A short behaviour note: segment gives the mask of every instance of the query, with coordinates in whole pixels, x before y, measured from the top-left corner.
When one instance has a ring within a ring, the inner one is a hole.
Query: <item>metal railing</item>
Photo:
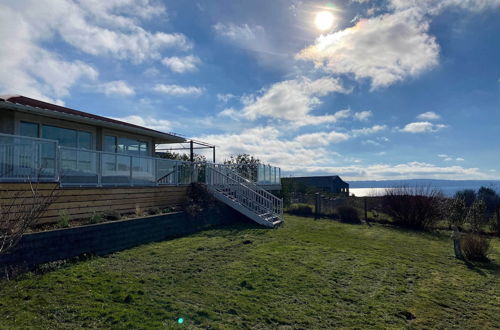
[[[241,204],[258,215],[262,215],[266,214],[270,216],[276,216],[283,220],[283,200],[270,193],[256,184],[241,176],[229,167],[223,165],[213,164],[206,164],[206,182],[208,186],[213,188],[228,197]]]
[[[280,184],[280,169],[269,165],[256,164],[242,165],[229,165],[205,163],[194,163],[168,159],[82,149],[59,146],[57,141],[44,139],[5,134],[0,134],[0,182],[33,181],[41,181],[58,182],[66,186],[115,186],[174,185],[189,184],[193,182],[207,182],[207,166],[214,167],[220,172],[230,176],[232,172],[247,180],[247,184],[253,182],[264,185]]]
[[[31,138],[20,136],[4,134],[0,134],[0,181],[51,181],[53,182],[58,180],[58,165],[57,158],[58,146],[57,141]]]
[[[187,162],[166,159],[106,152],[86,150],[66,147],[59,147],[61,185],[76,186],[137,186],[172,185],[187,184],[191,183],[192,171],[191,163]]]
[[[281,180],[281,169],[270,165],[258,164],[216,164],[220,167],[226,167],[231,169],[236,172],[241,176],[249,180],[258,184],[267,185],[279,185]]]

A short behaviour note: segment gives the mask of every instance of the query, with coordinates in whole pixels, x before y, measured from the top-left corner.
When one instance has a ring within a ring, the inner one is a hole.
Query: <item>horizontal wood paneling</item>
[[[135,212],[137,207],[144,211],[153,207],[163,208],[168,207],[179,206],[186,200],[187,186],[161,186],[159,187],[133,187],[87,188],[57,188],[56,194],[58,195],[57,200],[53,203],[42,217],[39,223],[48,223],[57,221],[62,213],[67,213],[70,219],[77,219],[89,217],[95,212],[102,212],[113,210],[123,213]],[[4,205],[12,203],[14,196],[20,192],[25,196],[29,196],[30,185],[25,183],[0,183],[0,205]],[[45,183],[37,185],[37,189],[43,194],[49,194],[54,187],[54,184]],[[30,203],[29,199],[25,200],[20,199],[13,202],[18,203]]]

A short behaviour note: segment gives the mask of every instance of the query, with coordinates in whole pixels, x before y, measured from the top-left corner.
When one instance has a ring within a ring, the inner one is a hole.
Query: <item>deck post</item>
[[[194,160],[193,144],[193,140],[191,140],[190,143],[190,161],[193,162]]]

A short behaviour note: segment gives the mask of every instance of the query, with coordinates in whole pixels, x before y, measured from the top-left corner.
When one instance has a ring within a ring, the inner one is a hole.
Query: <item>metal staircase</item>
[[[268,192],[249,180],[241,176],[233,169],[227,166],[215,164],[207,164],[206,169],[206,184],[209,191],[219,200],[258,223],[264,226],[273,228],[283,223],[283,200]]]

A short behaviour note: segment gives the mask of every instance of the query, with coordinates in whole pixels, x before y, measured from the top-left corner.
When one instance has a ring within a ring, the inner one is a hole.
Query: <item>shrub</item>
[[[462,236],[461,241],[461,245],[463,254],[467,260],[472,261],[490,261],[487,257],[490,249],[490,244],[489,240],[482,236],[478,234],[474,233],[469,233]]]
[[[140,206],[136,205],[135,210],[135,215],[138,217],[144,216],[144,211]]]
[[[491,214],[493,214],[495,210],[500,204],[500,196],[492,189],[484,187],[482,187],[478,190],[477,195],[477,199],[482,200],[485,204],[485,209],[486,213]]]
[[[386,193],[382,198],[382,207],[384,212],[391,216],[394,220],[394,224],[415,229],[428,230],[432,228],[440,219],[442,209],[441,204],[442,198],[442,194],[439,190],[426,187],[412,187],[405,186],[395,188],[387,189]]]
[[[466,203],[464,199],[460,197],[449,199],[445,202],[444,212],[446,215],[451,228],[453,226],[461,227],[464,223],[466,219],[468,210],[467,209]]]
[[[358,212],[356,208],[348,206],[339,206],[337,210],[338,213],[341,221],[355,223],[360,223],[360,220]]]
[[[288,213],[301,216],[309,216],[313,215],[313,208],[311,205],[305,204],[293,204],[289,207],[288,212]]]
[[[151,207],[153,208],[149,208],[147,211],[147,214],[151,215],[155,215],[160,213],[160,209],[157,207]]]
[[[487,224],[487,218],[485,213],[486,209],[486,206],[483,200],[478,199],[473,202],[468,211],[467,217],[467,221],[471,227],[472,231],[480,231],[483,225]]]
[[[69,227],[70,217],[67,211],[65,210],[64,210],[60,212],[57,224],[58,229],[59,228],[67,228]]]
[[[104,218],[106,218],[108,220],[120,220],[121,218],[121,214],[118,212],[114,210],[110,210],[106,212],[105,211]]]
[[[467,207],[470,207],[472,204],[476,199],[476,193],[474,190],[470,189],[464,189],[466,190],[457,191],[454,196],[454,198],[458,198],[463,199]]]
[[[89,219],[89,223],[91,224],[95,224],[100,223],[103,221],[103,216],[102,214],[97,212],[93,212],[93,213]]]

